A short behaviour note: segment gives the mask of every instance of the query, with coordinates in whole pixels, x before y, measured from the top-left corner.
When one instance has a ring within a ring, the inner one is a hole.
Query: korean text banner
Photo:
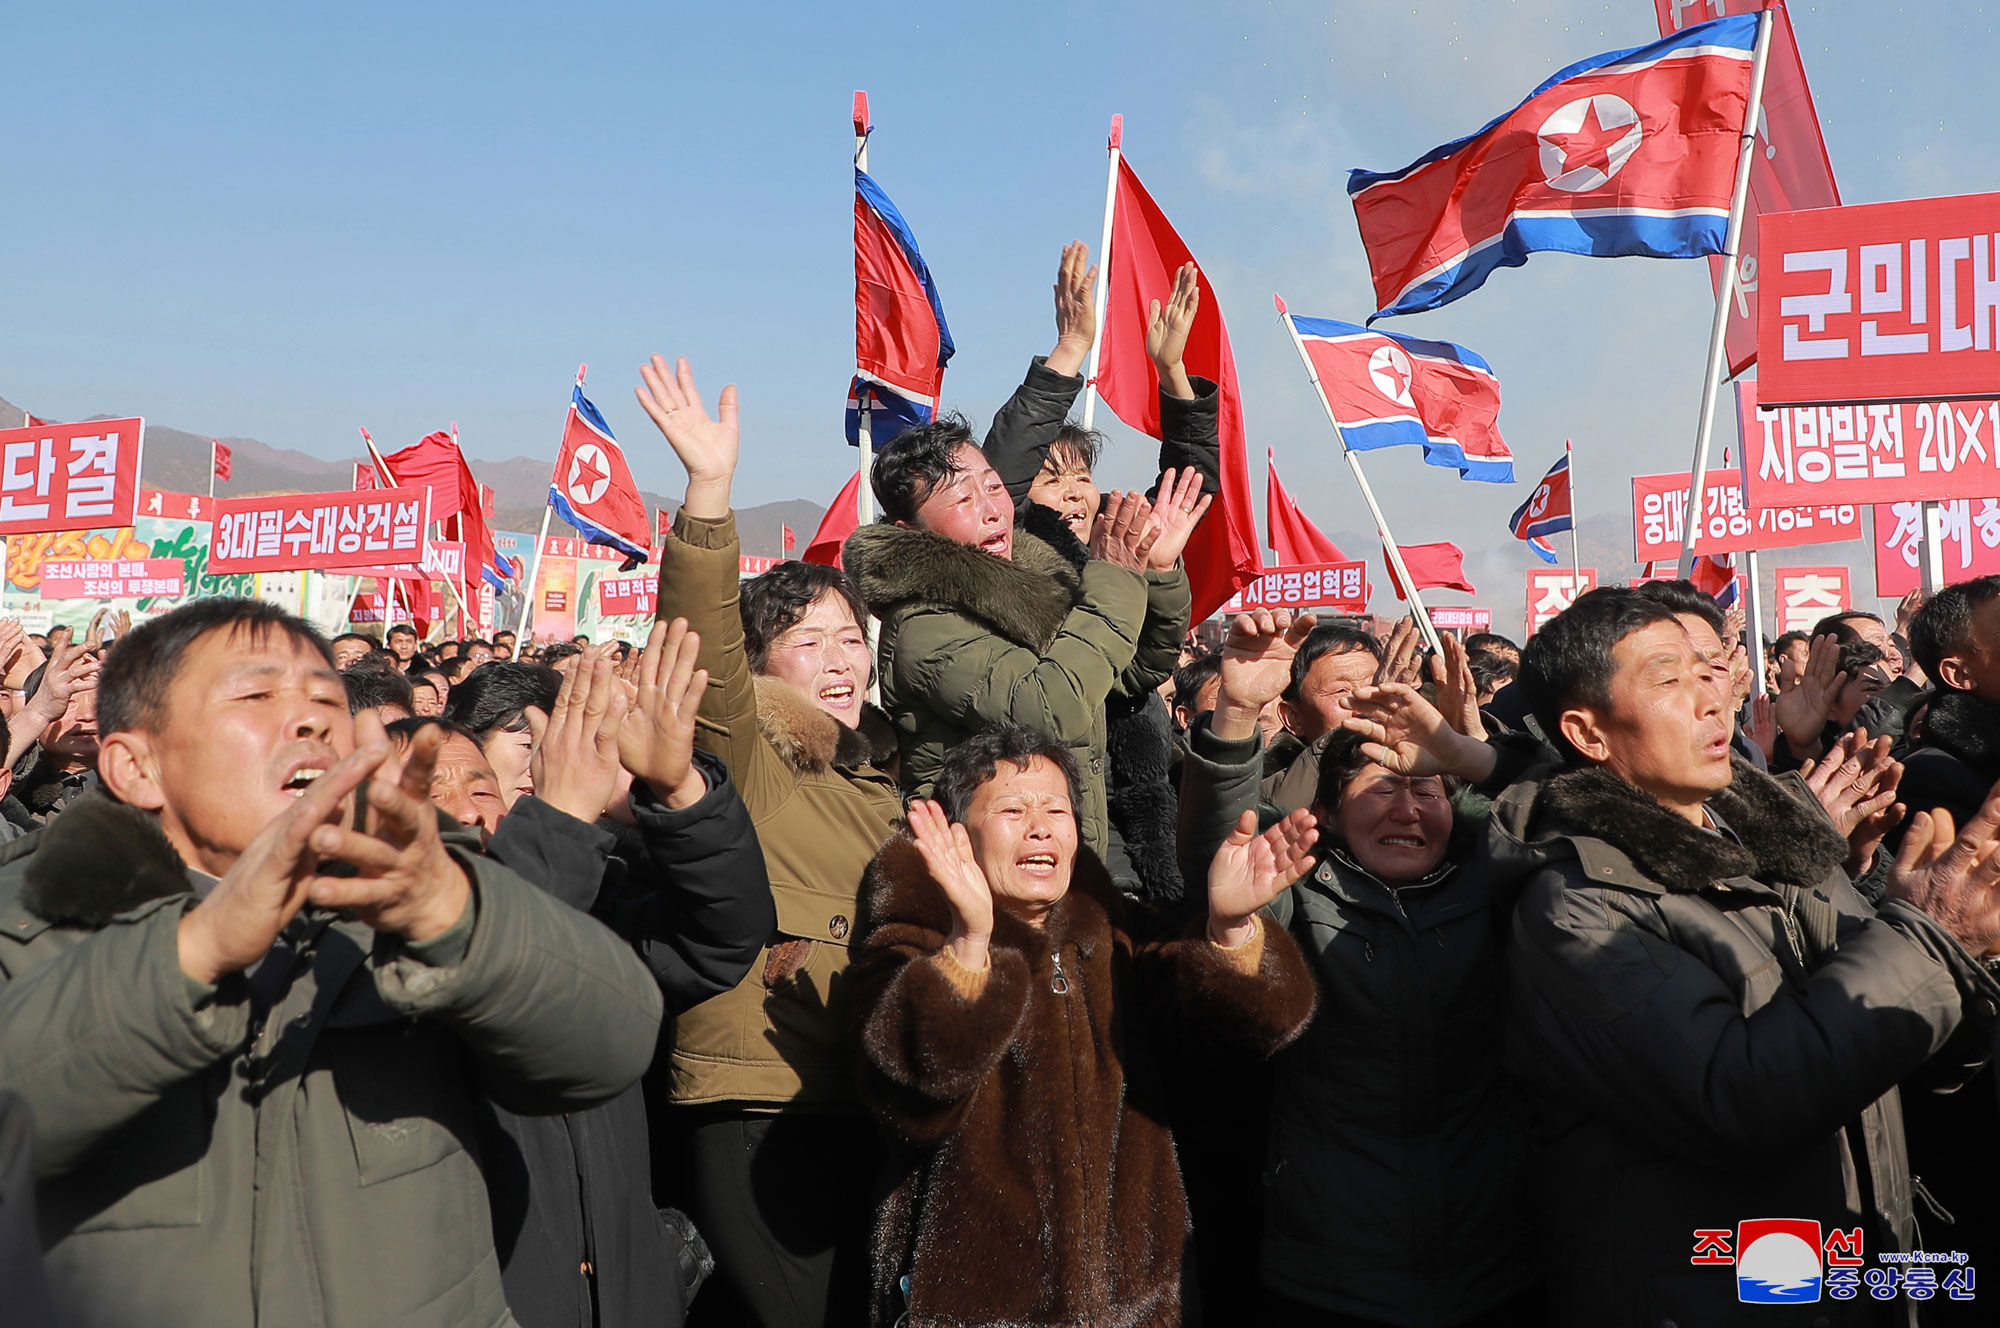
[[[1861,539],[1861,505],[1853,502],[1800,507],[1752,508],[1744,502],[1739,468],[1708,471],[1701,501],[1704,509],[1697,547],[1704,553],[1736,552]],[[1635,477],[1632,481],[1635,561],[1675,561],[1680,555],[1690,475],[1686,472]]]
[[[1448,606],[1428,609],[1429,616],[1434,627],[1441,629],[1481,632],[1491,631],[1492,611],[1486,608],[1466,606]]]
[[[136,520],[144,420],[133,418],[0,430],[0,535],[52,532],[99,526],[129,526]]]
[[[600,616],[653,615],[659,578],[656,571],[653,575],[607,576],[600,579],[597,585]]]
[[[1758,508],[1914,500],[1977,498],[2000,492],[2000,401],[1932,401],[1765,409],[1759,402],[1759,382],[1738,380],[1740,440],[1749,472],[1745,486],[1750,503]]]
[[[1550,620],[1568,608],[1578,595],[1597,588],[1597,572],[1595,568],[1567,569],[1550,568],[1527,571],[1526,600],[1527,635],[1531,636]]]
[[[1329,607],[1341,612],[1365,613],[1370,590],[1364,561],[1348,562],[1266,568],[1259,579],[1244,587],[1222,607],[1226,613],[1261,608]]]
[[[1775,623],[1778,636],[1793,631],[1808,631],[1824,617],[1853,608],[1849,570],[1843,566],[1780,568],[1776,570],[1774,583],[1776,596]]]
[[[218,504],[210,570],[219,573],[279,571],[313,568],[324,570],[417,562],[422,556],[424,532],[429,523],[431,490],[426,487],[277,495],[225,500]]]
[[[2000,500],[1991,497],[1940,502],[1942,575],[1947,584],[2000,573]],[[1874,561],[1877,596],[1896,599],[1918,587],[1923,518],[1921,502],[1906,501],[1880,504],[1874,507]]]
[[[146,558],[142,559],[105,559],[49,560],[42,564],[40,594],[45,599],[114,599],[156,597],[179,598],[186,593],[185,564],[178,558]]]

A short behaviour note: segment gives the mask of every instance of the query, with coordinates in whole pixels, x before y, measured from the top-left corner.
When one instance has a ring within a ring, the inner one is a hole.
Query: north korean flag
[[[1501,393],[1497,377],[1482,356],[1452,343],[1384,333],[1334,320],[1290,316],[1319,378],[1319,384],[1349,449],[1368,450],[1404,444],[1421,445],[1427,464],[1457,468],[1464,479],[1501,483],[1513,482],[1513,458],[1497,427]]]
[[[1531,251],[1558,251],[1594,256],[1696,257],[1722,252],[1749,89],[1758,19],[1743,14],[1695,25],[1646,46],[1594,56],[1559,71],[1514,109],[1470,136],[1442,145],[1397,172],[1352,171],[1348,185],[1380,307],[1375,317],[1436,308],[1478,288],[1497,267],[1523,265]]]
[[[1548,536],[1573,529],[1573,515],[1570,478],[1570,457],[1567,451],[1550,470],[1527,500],[1510,517],[1511,532],[1515,538],[1527,541],[1537,556],[1547,563],[1554,564],[1558,558],[1548,542]]]
[[[574,527],[590,542],[616,548],[635,566],[648,557],[649,517],[621,450],[597,408],[583,395],[581,380],[575,385],[550,489],[550,502],[559,516]]]
[[[856,169],[855,220],[856,375],[850,384],[846,420],[847,441],[858,444],[860,405],[869,405],[872,446],[878,446],[902,431],[930,421],[938,405],[943,371],[955,351],[938,290],[908,223],[879,185],[867,173]]]

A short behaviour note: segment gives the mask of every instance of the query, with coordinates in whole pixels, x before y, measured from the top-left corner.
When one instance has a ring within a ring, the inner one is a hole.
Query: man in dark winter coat
[[[1851,1238],[1866,1259],[1912,1248],[1915,1235],[1897,1084],[1921,1073],[1963,1081],[1991,1051],[2000,987],[1978,960],[2000,940],[2000,854],[1972,864],[2000,821],[1999,796],[1948,852],[1931,844],[1932,820],[1919,817],[1879,911],[1854,891],[1842,867],[1848,847],[1802,787],[1730,760],[1727,679],[1701,657],[1669,610],[1625,589],[1593,591],[1535,636],[1523,657],[1522,681],[1541,726],[1562,748],[1566,763],[1515,785],[1496,802],[1487,846],[1496,883],[1520,889],[1511,935],[1510,1058],[1537,1096],[1553,1324],[1910,1323],[1915,1303],[1828,1298],[1785,1318],[1767,1305],[1739,1303],[1738,1284],[1776,1299],[1808,1299],[1796,1263],[1760,1243],[1733,1249],[1735,1268],[1699,1266],[1701,1231],[1735,1232],[1743,1219],[1782,1217],[1817,1223],[1821,1250],[1792,1250],[1819,1272],[1821,1251]]]

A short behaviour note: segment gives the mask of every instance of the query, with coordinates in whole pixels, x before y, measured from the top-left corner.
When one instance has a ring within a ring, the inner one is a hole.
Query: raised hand
[[[543,802],[584,822],[596,822],[617,792],[621,729],[629,709],[629,699],[613,672],[612,663],[600,647],[590,647],[579,657],[577,667],[565,677],[553,710],[538,736],[529,765],[535,794]]]
[[[84,643],[86,649],[94,651],[100,647],[103,641],[105,620],[109,612],[108,607],[97,609],[89,622]]]
[[[1454,775],[1478,782],[1491,775],[1498,757],[1486,743],[1457,732],[1415,687],[1400,682],[1358,687],[1348,699],[1349,716],[1343,720],[1343,727],[1362,736],[1361,751],[1366,757],[1394,773],[1402,776]]]
[[[1727,663],[1730,672],[1733,708],[1739,708],[1751,695],[1755,684],[1755,680],[1746,645],[1739,640],[1729,647]]]
[[[1415,684],[1421,675],[1420,652],[1422,648],[1422,638],[1414,615],[1409,615],[1397,622],[1393,628],[1382,660],[1377,669],[1374,681],[1377,685],[1390,684]]]
[[[1089,549],[1092,558],[1139,572],[1146,570],[1151,551],[1160,536],[1160,529],[1149,500],[1142,493],[1114,491],[1107,495],[1094,524]]]
[[[1220,740],[1239,741],[1255,733],[1259,714],[1288,687],[1293,662],[1298,650],[1318,622],[1312,614],[1293,615],[1287,610],[1263,610],[1236,615],[1230,624],[1221,653],[1220,686],[1216,708],[1211,718],[1211,732]]]
[[[95,686],[101,662],[85,645],[74,643],[57,647],[45,670],[39,687],[10,727],[15,736],[9,758],[17,760],[27,746],[40,738],[42,731],[62,718],[72,697],[78,692]]]
[[[1194,400],[1196,393],[1182,363],[1188,338],[1199,310],[1200,290],[1197,265],[1190,260],[1176,272],[1174,288],[1164,308],[1159,300],[1150,302],[1145,349],[1156,367],[1162,389],[1170,395],[1186,400]]]
[[[1207,934],[1211,942],[1229,949],[1248,942],[1254,933],[1254,914],[1311,870],[1314,860],[1311,849],[1318,838],[1315,817],[1308,811],[1300,808],[1260,834],[1255,811],[1246,811],[1218,850],[1210,865],[1207,884],[1209,907]]]
[[[618,734],[618,759],[635,778],[643,780],[671,809],[691,806],[706,794],[707,783],[693,761],[695,724],[709,672],[695,667],[700,647],[699,635],[690,631],[686,619],[676,618],[671,624],[655,623],[644,650],[633,657],[640,661],[634,698]]]
[[[1153,500],[1153,513],[1161,531],[1149,554],[1149,566],[1155,571],[1169,571],[1175,566],[1193,532],[1211,504],[1213,496],[1202,493],[1203,477],[1198,468],[1190,467],[1180,472],[1170,467],[1162,473],[1158,491]]]
[[[1478,685],[1470,667],[1468,654],[1460,640],[1450,633],[1440,633],[1443,654],[1429,656],[1428,667],[1437,691],[1437,708],[1447,723],[1460,733],[1483,743],[1488,736],[1478,705]]]
[[[1820,736],[1848,679],[1846,673],[1838,668],[1840,643],[1832,634],[1814,637],[1805,669],[1795,685],[1776,698],[1775,716],[1779,727],[1796,754],[1818,756]]]
[[[1894,800],[1904,767],[1889,756],[1892,740],[1886,737],[1870,742],[1866,731],[1858,729],[1842,736],[1822,760],[1805,762],[1800,773],[1841,834],[1850,840],[1849,872],[1856,877],[1866,870],[1886,834],[1901,821],[1905,809]]]
[[[1976,957],[1993,953],[2000,938],[2000,840],[2000,784],[1996,784],[1964,831],[1954,836],[1953,818],[1947,810],[1919,811],[1912,819],[1888,878],[1887,893],[1925,911]]]
[[[0,618],[0,676],[12,673],[16,660],[22,653],[27,644],[25,630],[20,620],[12,618]]]
[[[914,844],[940,888],[953,915],[953,928],[945,944],[956,962],[969,971],[983,971],[989,964],[989,944],[994,923],[994,908],[991,888],[973,851],[965,826],[950,822],[939,802],[920,799],[911,802],[907,816]]]
[[[1779,730],[1775,715],[1776,702],[1773,696],[1767,693],[1759,693],[1752,698],[1749,735],[1763,753],[1768,763],[1775,755]]]
[[[1087,246],[1078,240],[1064,247],[1054,288],[1055,317],[1057,336],[1055,347],[1046,358],[1047,368],[1066,376],[1073,376],[1081,371],[1096,337],[1096,318],[1093,299],[1098,267],[1089,262]]]
[[[738,461],[739,441],[737,390],[733,384],[724,387],[719,397],[716,418],[711,419],[704,406],[688,360],[681,356],[671,368],[663,356],[656,354],[640,370],[643,383],[634,390],[637,399],[675,451],[690,479],[684,505],[691,516],[717,521],[729,514],[731,485]]]

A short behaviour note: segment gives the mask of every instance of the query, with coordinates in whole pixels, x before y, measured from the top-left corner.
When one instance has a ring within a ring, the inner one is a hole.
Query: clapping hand
[[[953,916],[953,927],[945,946],[959,966],[973,972],[984,970],[989,964],[989,944],[995,921],[992,891],[973,850],[965,826],[950,822],[941,804],[920,798],[909,805],[908,820],[913,842],[943,893]]]
[[[678,456],[689,478],[684,506],[691,516],[718,521],[730,513],[730,486],[738,463],[739,442],[737,390],[734,384],[722,388],[715,419],[707,415],[688,360],[682,356],[670,367],[664,357],[656,354],[640,370],[643,383],[635,389],[635,396]]]
[[[1906,809],[1894,800],[1904,767],[1889,756],[1892,740],[1886,736],[1871,743],[1865,730],[1855,730],[1842,736],[1822,760],[1805,762],[1800,773],[1837,828],[1850,841],[1849,876],[1858,877],[1867,870],[1884,838],[1901,820]]]
[[[1073,377],[1082,369],[1096,338],[1096,318],[1093,300],[1098,268],[1090,263],[1087,246],[1077,240],[1064,247],[1054,288],[1055,321],[1058,335],[1055,347],[1045,359],[1050,371]]]
[[[1219,739],[1236,742],[1251,736],[1265,707],[1278,698],[1289,684],[1293,660],[1317,621],[1311,613],[1294,616],[1287,610],[1264,610],[1239,614],[1231,621],[1221,654],[1219,691],[1210,731]]]
[[[1156,368],[1162,389],[1170,395],[1185,400],[1194,400],[1196,393],[1185,371],[1183,360],[1188,339],[1199,309],[1200,299],[1199,269],[1191,260],[1176,271],[1174,289],[1165,305],[1156,299],[1150,303],[1145,347]]]
[[[645,650],[635,657],[641,662],[632,700],[617,738],[619,759],[635,778],[643,780],[670,808],[685,809],[706,794],[707,783],[693,761],[696,718],[708,681],[708,671],[694,667],[701,646],[699,635],[690,631],[686,620],[677,618],[671,624],[657,623],[652,627]]]
[[[1314,861],[1312,850],[1317,838],[1316,820],[1309,811],[1300,808],[1259,834],[1255,811],[1245,811],[1212,860],[1208,875],[1208,939],[1220,946],[1231,949],[1248,942],[1254,934],[1254,914],[1310,871]]]
[[[1157,493],[1152,503],[1153,516],[1159,527],[1159,534],[1149,553],[1149,568],[1158,571],[1169,571],[1174,568],[1194,530],[1211,505],[1213,495],[1203,494],[1203,475],[1197,468],[1189,467],[1182,471],[1169,468],[1163,472]]]
[[[1470,667],[1469,656],[1461,641],[1454,635],[1444,633],[1440,635],[1442,654],[1429,656],[1428,665],[1437,693],[1437,708],[1447,723],[1461,734],[1483,743],[1488,736],[1478,704],[1478,685]]]
[[[537,731],[530,767],[535,794],[542,802],[584,822],[596,822],[617,792],[621,733],[631,702],[603,648],[592,646],[579,656],[577,667],[565,677],[552,712]]]
[[[1817,756],[1820,736],[1848,679],[1846,673],[1839,669],[1840,644],[1835,636],[1828,634],[1813,638],[1805,669],[1794,686],[1778,695],[1775,710],[1777,723],[1795,753]]]
[[[1965,830],[1954,837],[1952,816],[1944,808],[1918,812],[1912,819],[1889,876],[1887,894],[1925,911],[1976,957],[1992,954],[2000,940],[2000,839],[2000,784],[1996,784]]]
[[[1377,684],[1415,684],[1421,675],[1420,652],[1422,645],[1420,630],[1413,614],[1398,621],[1392,629],[1383,658],[1378,667],[1373,681]]]
[[[1089,547],[1090,557],[1136,572],[1145,572],[1153,548],[1162,533],[1151,503],[1142,493],[1114,491],[1107,495],[1094,523]]]

